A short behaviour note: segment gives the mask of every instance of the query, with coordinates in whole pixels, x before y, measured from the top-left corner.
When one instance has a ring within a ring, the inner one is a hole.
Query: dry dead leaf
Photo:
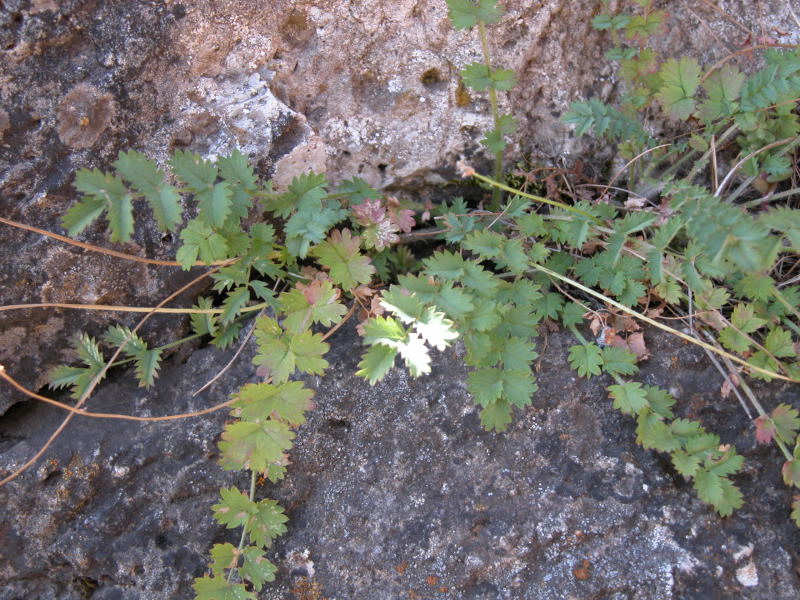
[[[628,345],[628,349],[637,356],[637,361],[647,359],[650,355],[650,353],[646,346],[643,333],[639,332],[630,334],[627,339]]]

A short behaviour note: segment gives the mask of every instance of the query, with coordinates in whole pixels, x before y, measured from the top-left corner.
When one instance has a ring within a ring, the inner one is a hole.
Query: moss
[[[459,83],[455,92],[455,99],[457,107],[464,108],[472,103],[472,99],[466,87],[463,82],[463,80],[459,79]]]
[[[435,68],[432,68],[427,70],[421,75],[420,80],[423,85],[430,85],[443,82],[444,81],[439,70]]]

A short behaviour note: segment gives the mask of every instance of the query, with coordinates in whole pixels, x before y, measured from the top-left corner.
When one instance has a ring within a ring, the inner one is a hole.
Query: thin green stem
[[[208,335],[207,333],[196,333],[163,345],[153,349],[154,350],[162,351],[170,349],[192,340]],[[111,368],[130,363],[136,361],[135,357],[125,359],[116,361],[108,365]],[[250,307],[242,309],[242,312],[250,312],[256,306],[264,307],[265,302],[260,305],[254,305],[254,307]],[[243,315],[234,320],[234,323],[244,320],[247,316]]]
[[[238,566],[238,556],[240,556],[244,547],[247,533],[247,527],[250,521],[249,521],[242,527],[242,532],[238,546],[237,564]],[[256,472],[251,469],[251,477],[249,495],[249,499],[252,503],[255,497],[256,477]],[[227,581],[230,582],[235,567],[228,570],[227,577]]]
[[[800,195],[800,188],[796,187],[785,191],[766,196],[740,204],[740,206],[745,209],[749,209],[760,205],[767,202],[771,202],[788,197]]]
[[[715,353],[752,370],[785,381],[796,382],[800,381],[792,377],[780,374],[752,364],[741,358],[696,338],[663,324],[620,303],[570,278],[537,264],[531,264],[532,271],[538,271],[555,278],[576,288],[640,320],[672,334],[691,343],[710,350]]]
[[[478,21],[484,63],[490,72],[492,68],[489,49],[488,40],[485,24],[483,21]],[[495,130],[500,131],[500,119],[496,89],[491,84],[489,87],[489,94],[491,109]],[[502,178],[502,170],[503,152],[501,150],[495,153],[494,168],[494,179],[498,181]],[[500,205],[502,198],[502,189],[495,187],[492,192],[492,206],[493,210],[499,210]]]
[[[785,299],[779,290],[773,288],[773,296],[790,312],[800,319],[800,311],[794,306]]]
[[[800,335],[800,327],[787,318],[783,318],[782,320],[781,318],[781,323],[785,326],[791,329],[798,335]]]
[[[185,337],[166,344],[153,349],[151,350],[163,351],[200,337],[207,334],[196,333]],[[135,357],[125,359],[116,361],[113,363],[109,364],[109,368],[120,366],[135,361]]]
[[[601,220],[587,212],[572,206],[559,202],[517,190],[496,180],[475,172],[471,175],[479,180],[484,182],[496,188],[542,203],[557,207],[573,213],[578,214],[591,220],[598,225],[602,224]]]

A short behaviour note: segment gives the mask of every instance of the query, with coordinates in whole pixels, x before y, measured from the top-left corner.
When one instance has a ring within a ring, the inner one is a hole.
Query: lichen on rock
[[[93,146],[111,122],[115,114],[116,107],[112,96],[87,83],[83,83],[76,86],[64,97],[57,110],[57,131],[62,142],[75,148],[83,149]]]

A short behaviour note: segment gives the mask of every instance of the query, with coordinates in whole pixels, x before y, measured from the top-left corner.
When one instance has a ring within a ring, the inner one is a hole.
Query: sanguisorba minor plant
[[[177,261],[186,270],[200,263],[212,266],[213,294],[199,298],[191,314],[192,337],[206,336],[220,348],[235,343],[249,317],[258,350],[254,360],[264,381],[245,385],[230,398],[231,414],[220,443],[222,467],[248,473],[249,486],[222,488],[213,515],[225,527],[242,529],[238,542],[213,545],[210,572],[194,581],[197,600],[250,600],[277,571],[265,555],[273,540],[287,530],[284,510],[272,499],[255,497],[258,477],[275,482],[284,477],[296,430],[312,407],[313,391],[302,382],[303,375],[325,375],[329,333],[359,309],[365,351],[357,373],[374,385],[400,360],[414,377],[431,372],[430,352],[462,339],[469,367],[468,389],[480,407],[480,421],[487,430],[505,431],[515,410],[529,406],[538,386],[532,368],[540,326],[560,323],[578,339],[569,351],[569,363],[581,377],[607,375],[615,382],[607,387],[614,407],[635,419],[638,443],[669,455],[675,470],[691,481],[700,498],[726,517],[744,501],[733,480],[744,459],[699,422],[676,416],[676,401],[667,391],[632,379],[648,353],[637,321],[665,329],[720,356],[735,377],[728,379],[754,406],[757,440],[775,442],[787,458],[782,472],[787,485],[800,487],[800,421],[796,407],[780,404],[768,412],[746,383],[746,377],[798,381],[797,345],[800,328],[798,276],[794,272],[800,250],[800,210],[778,200],[795,198],[798,190],[791,186],[798,127],[796,100],[800,93],[800,52],[766,52],[764,65],[748,77],[728,64],[703,72],[693,58],[661,59],[643,45],[665,17],[644,0],[636,14],[599,14],[594,25],[614,33],[613,59],[619,60],[627,91],[618,108],[593,101],[575,103],[566,118],[582,134],[592,131],[617,143],[620,154],[629,157],[628,194],[545,198],[510,188],[499,181],[462,164],[463,173],[510,195],[491,211],[473,210],[459,197],[437,208],[438,247],[419,262],[402,242],[417,224],[412,206],[383,196],[356,177],[332,189],[323,175],[301,174],[281,193],[260,181],[241,153],[213,160],[178,150],[169,161],[171,176],[139,152],[121,152],[112,173],[83,169],[76,174],[75,187],[84,197],[64,216],[64,225],[74,237],[104,214],[113,241],[128,241],[134,230],[134,202],[145,202],[161,230],[181,233]],[[133,330],[117,324],[98,340],[84,333],[74,342],[82,365],[56,368],[50,375],[51,386],[68,388],[82,401],[109,366],[133,363],[140,386],[153,386],[164,347],[152,348]],[[485,136],[487,145],[499,160],[514,118],[497,112],[496,91],[510,89],[514,73],[491,68],[486,28],[504,14],[494,0],[447,0],[455,27],[479,27],[485,62],[466,66],[461,76],[476,90],[488,89],[496,128]],[[654,113],[693,127],[692,136],[664,145],[649,132],[644,116]],[[656,319],[664,310],[688,317],[689,333],[678,331]],[[121,348],[126,357],[111,363],[103,347]],[[800,496],[796,496],[792,516],[800,526]],[[593,334],[589,340],[583,324],[588,318]],[[718,171],[723,160],[730,165],[725,176]]]

